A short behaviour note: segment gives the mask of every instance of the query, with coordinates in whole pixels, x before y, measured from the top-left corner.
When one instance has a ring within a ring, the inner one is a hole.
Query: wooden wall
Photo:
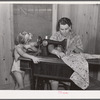
[[[12,54],[13,42],[13,38],[12,33],[13,35],[12,19],[11,12],[12,12],[11,5],[7,4],[0,4],[0,89],[2,89],[4,84],[5,85],[12,83],[10,82],[12,82],[10,72],[11,67],[12,63]]]
[[[95,44],[96,51],[94,51],[98,54],[100,54],[100,43],[99,45],[100,41],[100,4],[98,7],[98,18],[97,27],[97,31],[96,42],[96,46]]]

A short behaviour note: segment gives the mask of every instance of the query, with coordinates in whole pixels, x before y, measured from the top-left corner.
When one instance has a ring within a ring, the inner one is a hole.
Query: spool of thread
[[[48,39],[48,36],[45,36],[45,39]]]

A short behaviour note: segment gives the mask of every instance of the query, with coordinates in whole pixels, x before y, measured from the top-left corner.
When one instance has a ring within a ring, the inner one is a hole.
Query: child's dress
[[[11,72],[16,72],[14,71],[20,72],[24,72],[20,70],[20,60],[18,59],[20,56],[17,51],[16,49],[17,47],[21,48],[20,45],[16,45],[18,46],[15,46],[14,53],[14,59],[12,67]]]

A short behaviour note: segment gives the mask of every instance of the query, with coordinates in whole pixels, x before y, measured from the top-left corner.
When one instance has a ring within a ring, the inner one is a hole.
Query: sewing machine
[[[52,44],[56,47],[59,46],[61,47],[63,52],[65,52],[66,49],[67,39],[65,39],[62,41],[56,41],[48,39],[43,39],[39,36],[37,40],[38,46],[40,50],[41,48],[41,52],[42,51],[40,55],[45,56],[56,56],[52,54],[48,51],[48,47],[51,43]]]

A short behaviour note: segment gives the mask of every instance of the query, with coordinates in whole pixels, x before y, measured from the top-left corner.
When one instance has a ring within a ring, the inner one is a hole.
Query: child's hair
[[[59,31],[60,27],[60,24],[64,25],[68,24],[69,27],[70,25],[72,29],[72,23],[70,19],[65,17],[64,17],[60,19],[57,24],[56,30]]]
[[[25,35],[27,34],[31,36],[32,36],[32,34],[25,31],[20,33],[19,33],[17,37],[17,43],[20,44],[25,44]]]

